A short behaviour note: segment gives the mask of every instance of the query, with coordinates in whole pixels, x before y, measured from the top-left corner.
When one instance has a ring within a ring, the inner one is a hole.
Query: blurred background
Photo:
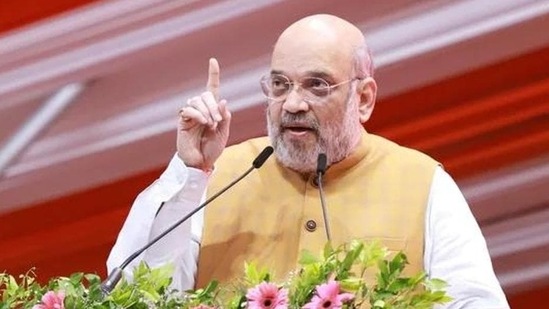
[[[542,308],[542,297],[549,294],[549,1],[537,0],[390,1],[270,0],[169,1],[163,0],[0,0],[0,271],[21,274],[34,266],[41,281],[78,271],[93,272],[105,276],[105,260],[135,196],[159,175],[175,151],[175,129],[177,111],[185,99],[204,90],[209,57],[217,57],[221,66],[221,95],[228,99],[233,115],[230,143],[265,134],[264,107],[258,80],[268,69],[270,51],[279,33],[295,20],[313,13],[332,13],[355,23],[364,31],[373,51],[380,96],[373,117],[365,129],[434,156],[454,176],[466,196],[488,242],[495,270],[513,308]]]

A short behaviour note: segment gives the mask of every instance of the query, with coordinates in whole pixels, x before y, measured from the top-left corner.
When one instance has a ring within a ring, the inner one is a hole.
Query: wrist
[[[209,176],[210,175],[211,175],[214,169],[212,165],[211,167],[200,168],[200,170],[201,170],[206,174]]]
[[[182,155],[178,152],[177,155],[186,167],[195,169],[200,170],[206,174],[209,175],[213,172],[214,168],[213,164],[207,164],[203,162],[192,162],[192,160],[188,160],[184,159]]]

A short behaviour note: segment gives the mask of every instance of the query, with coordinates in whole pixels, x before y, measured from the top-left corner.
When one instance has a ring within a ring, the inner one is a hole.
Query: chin
[[[274,143],[275,154],[279,162],[284,166],[288,168],[304,174],[314,172],[316,169],[317,162],[317,157],[320,150],[317,142],[315,141],[311,143],[302,141],[294,141],[296,140],[288,141],[278,140],[278,142]]]
[[[284,159],[277,156],[277,158],[280,164],[287,168],[304,175],[310,174],[315,172],[316,170],[316,163],[315,161],[314,165],[305,163],[302,161],[284,160]]]

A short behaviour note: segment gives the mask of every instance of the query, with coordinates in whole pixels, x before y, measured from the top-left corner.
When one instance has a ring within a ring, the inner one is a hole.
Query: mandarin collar
[[[367,155],[370,148],[369,145],[370,141],[369,134],[364,130],[361,136],[361,140],[356,147],[351,153],[351,154],[344,159],[329,166],[322,179],[328,182],[338,178],[342,176],[348,171],[363,160]],[[317,177],[314,174],[313,177]]]

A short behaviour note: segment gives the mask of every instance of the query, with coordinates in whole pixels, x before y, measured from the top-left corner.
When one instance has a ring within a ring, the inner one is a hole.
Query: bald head
[[[320,56],[324,60],[330,60],[327,58],[337,58],[343,62],[353,70],[355,75],[359,77],[373,76],[373,67],[369,51],[362,33],[357,27],[345,20],[332,15],[321,14],[309,16],[299,20],[288,27],[280,36],[275,46],[273,53],[273,59],[279,56],[284,57],[291,56],[291,53],[296,53],[296,57]],[[317,54],[319,53],[325,53],[325,57]],[[342,67],[340,62],[339,69],[348,69]]]

